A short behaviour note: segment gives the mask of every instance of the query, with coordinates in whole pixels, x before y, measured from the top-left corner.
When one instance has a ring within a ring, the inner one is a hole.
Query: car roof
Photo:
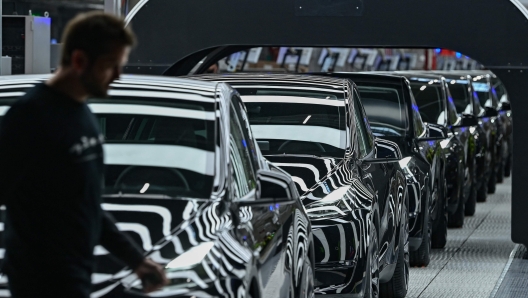
[[[470,76],[473,75],[469,73],[465,73],[459,72],[461,73],[450,71],[439,71],[435,70],[431,72],[445,77],[447,79],[466,80],[468,79],[467,76],[470,75]]]
[[[442,74],[423,71],[395,71],[394,74],[401,75],[402,75],[409,79],[417,78],[426,79],[430,79],[441,80],[443,76]]]
[[[292,85],[308,87],[315,87],[335,92],[337,89],[342,91],[347,80],[323,76],[318,76],[303,74],[273,74],[237,73],[235,74],[228,74],[198,75],[188,76],[187,78],[199,80],[223,82],[227,82],[231,84],[240,83],[247,83],[258,82],[264,85],[281,85],[290,86]]]
[[[403,76],[391,73],[379,72],[336,72],[332,73],[313,73],[316,74],[337,77],[346,78],[352,81],[358,80],[359,81],[375,81],[377,82],[384,81],[382,82],[401,84]]]
[[[113,90],[115,87],[133,89],[147,89],[150,91],[165,91],[169,90],[172,93],[176,93],[195,94],[205,96],[214,96],[215,91],[218,83],[186,79],[162,76],[132,75],[122,75],[120,78],[112,83]],[[44,82],[53,76],[49,74],[45,74],[43,75],[22,75],[0,76],[0,85],[27,85],[27,84]]]

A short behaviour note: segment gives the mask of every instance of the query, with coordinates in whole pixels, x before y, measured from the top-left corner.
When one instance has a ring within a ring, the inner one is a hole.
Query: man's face
[[[120,77],[122,71],[122,67],[127,63],[130,51],[130,47],[117,47],[110,53],[104,56],[100,57],[89,66],[81,75],[81,81],[89,95],[93,97],[108,97],[108,91],[112,82]]]

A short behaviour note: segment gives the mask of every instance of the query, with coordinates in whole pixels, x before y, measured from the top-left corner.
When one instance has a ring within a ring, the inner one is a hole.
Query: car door
[[[393,264],[396,260],[394,250],[394,241],[395,229],[397,221],[395,213],[399,204],[398,198],[390,195],[391,178],[393,165],[382,163],[362,163],[359,170],[360,177],[364,184],[369,185],[377,195],[380,219],[379,237],[380,253],[380,271],[387,264]],[[361,104],[359,96],[356,91],[354,101],[354,106],[355,114],[353,115],[356,125],[356,136],[358,159],[364,159],[373,154],[374,140],[366,115]]]
[[[257,258],[257,274],[263,297],[281,297],[288,296],[291,279],[284,279],[285,270],[291,272],[291,260],[287,261],[288,257],[286,252],[288,233],[293,232],[292,217],[292,205],[272,204],[268,206],[259,206],[241,207],[239,211],[238,240],[251,248]],[[258,200],[258,190],[256,176],[256,171],[259,167],[257,160],[256,148],[253,147],[254,143],[250,136],[243,106],[237,95],[233,95],[230,110],[230,154],[232,178],[231,187],[231,196],[233,201],[250,200]]]

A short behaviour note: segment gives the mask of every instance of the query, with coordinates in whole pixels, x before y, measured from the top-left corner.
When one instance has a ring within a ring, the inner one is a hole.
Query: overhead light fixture
[[[428,87],[424,85],[425,86],[423,86],[419,89],[422,91],[426,89]]]
[[[311,115],[307,116],[308,117],[304,120],[303,124],[306,124],[311,117]]]

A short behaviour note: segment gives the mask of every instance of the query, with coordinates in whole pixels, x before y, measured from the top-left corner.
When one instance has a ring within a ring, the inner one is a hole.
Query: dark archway
[[[514,152],[512,212],[512,241],[528,245],[528,200],[525,196],[527,191],[523,186],[524,178],[528,176],[528,156],[525,152],[528,145],[528,140],[523,133],[528,127],[528,11],[516,0],[410,0],[404,1],[384,0],[180,0],[143,0],[129,16],[131,22],[140,40],[140,45],[132,54],[126,71],[130,73],[163,74],[176,63],[185,72],[207,53],[222,45],[241,46],[319,46],[378,47],[437,47],[454,49],[481,62],[498,75],[507,87],[512,103],[515,117]]]

